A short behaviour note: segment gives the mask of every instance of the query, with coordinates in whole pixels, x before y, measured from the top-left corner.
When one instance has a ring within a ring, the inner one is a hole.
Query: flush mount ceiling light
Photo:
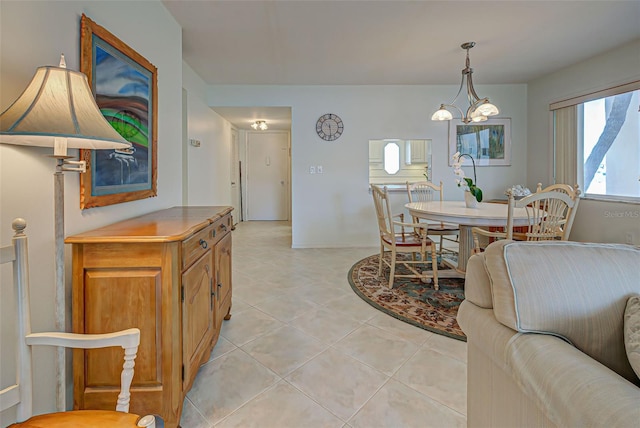
[[[437,121],[452,120],[454,115],[445,107],[450,107],[455,109],[460,112],[462,122],[466,123],[473,122],[482,122],[487,120],[489,116],[497,115],[499,111],[497,107],[489,102],[489,98],[480,98],[477,94],[473,86],[472,78],[473,70],[470,66],[469,50],[475,46],[475,42],[466,42],[460,46],[467,51],[465,67],[462,71],[462,78],[459,90],[452,102],[448,104],[441,104],[440,109],[433,114],[432,120]],[[469,106],[465,114],[454,104],[461,92],[466,78],[467,86],[467,97],[469,102]]]
[[[259,129],[263,131],[268,129],[268,127],[265,120],[259,120],[259,121],[255,121],[252,125],[251,123],[251,127],[255,130]]]

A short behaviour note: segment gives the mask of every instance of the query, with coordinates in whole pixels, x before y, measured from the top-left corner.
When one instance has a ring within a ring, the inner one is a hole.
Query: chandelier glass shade
[[[466,123],[475,122],[482,122],[487,120],[489,116],[494,116],[500,113],[495,105],[490,103],[488,98],[480,98],[477,94],[473,86],[472,75],[474,70],[470,67],[469,50],[475,46],[475,42],[466,42],[460,46],[467,51],[465,67],[462,71],[462,75],[460,87],[456,96],[449,104],[441,104],[439,109],[432,115],[432,120],[437,121],[453,120],[453,115],[449,109],[456,109],[460,114],[462,122]],[[465,84],[466,79],[466,89],[469,106],[465,113],[458,107],[454,104],[460,95]]]
[[[268,127],[265,120],[260,120],[259,121],[255,121],[255,122],[251,124],[251,126],[254,130],[258,130],[259,129],[263,131],[268,129]]]

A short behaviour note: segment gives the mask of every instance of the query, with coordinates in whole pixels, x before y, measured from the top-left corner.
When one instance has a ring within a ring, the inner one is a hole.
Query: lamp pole
[[[64,252],[64,177],[63,168],[64,160],[57,157],[57,163],[56,170],[54,174],[54,225],[55,247],[55,325],[58,332],[66,331],[65,279]],[[66,411],[66,377],[65,348],[61,347],[56,347],[56,377],[57,381],[56,390],[56,401],[58,411]]]

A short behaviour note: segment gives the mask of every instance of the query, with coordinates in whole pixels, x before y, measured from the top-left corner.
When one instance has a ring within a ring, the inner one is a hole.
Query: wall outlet
[[[631,232],[627,232],[625,235],[625,244],[627,244],[631,245],[634,243],[633,240],[633,233]]]
[[[316,168],[317,173],[319,174],[323,174],[323,167],[322,165],[318,165]]]
[[[309,168],[309,172],[310,174],[314,174],[316,173],[316,169],[315,166],[310,166]]]
[[[201,141],[196,139],[190,139],[190,144],[194,147],[200,147],[201,145]]]

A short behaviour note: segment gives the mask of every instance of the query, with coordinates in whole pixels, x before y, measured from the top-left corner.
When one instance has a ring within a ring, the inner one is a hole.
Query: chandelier
[[[259,121],[255,121],[252,125],[251,123],[251,127],[255,130],[259,129],[263,131],[268,129],[268,127],[265,120],[259,120]]]
[[[453,115],[446,107],[454,108],[460,113],[462,122],[466,123],[473,122],[479,122],[486,121],[489,116],[497,115],[499,111],[495,105],[490,103],[488,98],[480,98],[477,94],[473,86],[472,78],[473,70],[470,66],[469,50],[475,46],[475,42],[466,42],[460,46],[467,51],[465,67],[462,71],[462,78],[460,87],[457,94],[451,103],[447,104],[441,104],[440,109],[433,114],[432,120],[436,121],[453,120]],[[469,102],[469,106],[465,114],[454,104],[461,92],[466,78],[467,84],[467,97]]]

